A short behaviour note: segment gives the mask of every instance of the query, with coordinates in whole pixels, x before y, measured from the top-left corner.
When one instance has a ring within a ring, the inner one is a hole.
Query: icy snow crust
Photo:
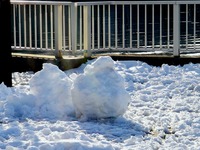
[[[58,149],[75,150],[79,149],[84,150],[131,150],[178,149],[180,150],[185,149],[200,150],[200,105],[199,101],[200,93],[200,64],[189,64],[182,66],[170,66],[165,64],[160,67],[154,67],[139,61],[110,61],[108,57],[108,63],[101,63],[98,65],[110,67],[114,64],[114,71],[121,75],[125,83],[125,89],[131,96],[131,100],[125,112],[121,115],[114,119],[109,118],[105,119],[89,120],[82,122],[74,116],[69,114],[74,111],[72,105],[72,101],[68,87],[77,79],[85,76],[90,73],[92,77],[98,72],[94,69],[90,69],[96,60],[92,60],[76,69],[70,70],[63,72],[54,66],[47,64],[42,71],[35,74],[30,72],[24,73],[13,73],[13,82],[15,86],[10,89],[3,84],[0,85],[0,115],[1,119],[0,134],[0,149],[10,149],[16,150],[27,149],[31,150],[46,149],[51,150]],[[111,73],[106,68],[105,75],[102,71],[98,79],[104,82],[103,78]],[[90,87],[90,82],[85,82],[86,86]],[[52,82],[50,74],[55,77]],[[63,97],[68,101],[63,103]],[[66,92],[59,92],[64,89]],[[60,99],[55,99],[57,95]],[[80,86],[74,86],[78,89]],[[63,104],[60,107],[58,103]],[[51,89],[52,85],[55,89]]]

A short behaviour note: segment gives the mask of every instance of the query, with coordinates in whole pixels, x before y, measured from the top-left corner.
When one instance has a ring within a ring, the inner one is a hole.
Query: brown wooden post
[[[3,82],[6,86],[11,87],[12,85],[12,71],[11,67],[12,63],[11,64],[12,59],[11,52],[11,7],[10,0],[0,0],[0,84]]]

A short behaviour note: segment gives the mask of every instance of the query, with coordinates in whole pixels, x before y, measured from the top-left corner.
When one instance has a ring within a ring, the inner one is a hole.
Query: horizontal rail
[[[139,4],[143,5],[145,4],[149,5],[150,3],[150,5],[155,4],[155,5],[164,4],[200,4],[200,1],[198,0],[194,0],[190,1],[106,1],[90,2],[76,2],[75,5],[78,6],[82,6],[91,5],[89,6],[96,5],[124,5],[135,4]]]
[[[15,0],[11,0],[11,2],[10,0],[11,4],[15,4],[26,5],[71,5],[72,3],[73,2],[68,2],[54,1],[33,1],[29,0],[31,1],[27,0],[23,0],[25,1],[21,0],[22,1]]]
[[[139,4],[143,5],[145,4],[149,5],[149,4],[153,5],[166,4],[200,4],[200,1],[198,0],[193,0],[191,1],[106,1],[90,2],[75,2],[74,1],[75,6],[86,6],[91,5],[89,6],[96,5],[120,5]],[[25,4],[40,5],[70,5],[74,2],[53,1],[36,1],[20,0],[22,1],[15,0],[11,0],[11,4],[21,4],[21,5]]]

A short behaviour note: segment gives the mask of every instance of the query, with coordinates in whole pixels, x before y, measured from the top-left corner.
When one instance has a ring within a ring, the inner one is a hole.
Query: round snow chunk
[[[125,89],[125,82],[123,77],[118,74],[114,67],[114,62],[111,57],[107,56],[103,56],[98,58],[93,62],[85,67],[84,73],[79,75],[74,82],[72,88],[72,101],[73,101],[77,117],[83,119],[83,120],[116,117],[123,114],[126,110],[128,105],[131,100],[129,93]]]
[[[57,66],[50,63],[44,63],[43,66],[43,70],[39,71],[31,78],[30,83],[30,91],[37,99],[36,105],[40,110],[41,111],[40,115],[44,117],[62,118],[72,114],[73,112],[74,114],[74,108],[71,97],[71,89],[72,83],[71,79],[68,78],[64,72],[60,70]]]

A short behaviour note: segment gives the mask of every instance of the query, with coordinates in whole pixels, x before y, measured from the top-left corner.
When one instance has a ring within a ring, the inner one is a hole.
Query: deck
[[[125,61],[129,60],[142,61],[147,63],[150,65],[157,66],[161,66],[162,64],[175,65],[182,65],[190,63],[200,63],[200,52],[180,54],[180,57],[174,57],[173,55],[159,52],[160,53],[155,53],[151,52],[151,53],[144,52],[136,53],[138,52],[134,53],[106,53],[94,54],[90,57],[86,58],[81,55],[79,56],[70,56],[65,55],[61,58],[57,58],[56,59],[54,55],[46,54],[38,54],[18,53],[12,53],[13,68],[13,72],[33,71],[36,72],[42,69],[42,64],[45,63],[51,63],[57,65],[58,65],[61,70],[67,70],[79,67],[80,65],[84,63],[88,60],[94,59],[101,56],[108,56],[112,57],[113,60],[118,61],[116,60]]]
[[[163,63],[175,65],[182,65],[188,63],[199,63],[200,55],[200,1],[147,1],[117,1],[79,2],[51,1],[23,1],[11,0],[12,8],[12,55],[14,67],[13,71],[17,70],[18,66],[25,66],[30,70],[36,71],[41,69],[41,64],[45,62],[51,62],[57,65],[63,70],[77,67],[88,60],[101,56],[110,56],[115,60],[138,60],[146,62],[152,65],[161,66]]]

